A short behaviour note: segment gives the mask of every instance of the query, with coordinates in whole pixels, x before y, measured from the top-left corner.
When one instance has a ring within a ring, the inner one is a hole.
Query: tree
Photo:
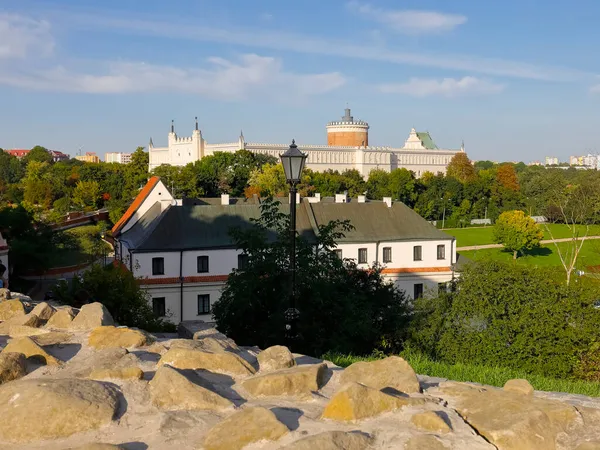
[[[85,210],[91,210],[96,208],[96,203],[99,199],[101,194],[98,182],[94,181],[79,181],[76,186],[73,192],[72,202],[79,207]]]
[[[297,256],[296,289],[300,313],[298,329],[301,336],[294,351],[318,355],[331,351],[360,354],[370,353],[384,342],[398,344],[406,319],[406,300],[403,293],[382,279],[380,269],[359,270],[353,262],[340,260],[333,251],[335,244],[351,226],[348,221],[336,221],[320,227],[314,243],[297,236]],[[238,248],[247,256],[245,268],[236,270],[229,276],[220,298],[213,306],[213,313],[219,330],[243,345],[257,345],[262,348],[284,342],[285,328],[284,312],[287,308],[290,294],[289,215],[281,213],[279,203],[267,198],[261,205],[261,217],[247,230],[232,230],[232,235]]]
[[[509,211],[501,213],[494,226],[494,241],[503,244],[506,249],[513,252],[513,259],[517,259],[517,253],[526,250],[530,250],[539,246],[540,242],[543,237],[543,232],[531,217],[525,216],[525,212],[519,210]]]
[[[257,187],[260,191],[262,196],[284,196],[288,194],[288,186],[283,169],[282,164],[273,164],[267,163],[260,169],[256,169],[251,172],[249,183],[250,186]]]
[[[23,159],[26,166],[32,161],[51,163],[53,162],[53,158],[51,154],[47,149],[39,145],[34,147],[27,153]]]
[[[376,169],[370,171],[368,179],[366,184],[367,194],[368,198],[373,199],[381,199],[385,197],[391,196],[390,183],[390,174],[384,170],[380,169]]]
[[[389,191],[394,198],[404,203],[408,206],[412,207],[417,199],[417,188],[418,184],[416,179],[414,173],[404,168],[400,168],[392,170],[389,176]]]
[[[510,191],[519,191],[519,184],[516,171],[514,165],[509,163],[505,163],[500,165],[497,170],[497,173],[496,177],[499,184],[506,189]]]
[[[468,157],[466,153],[462,152],[457,152],[452,158],[449,163],[447,167],[446,174],[448,177],[452,177],[458,180],[463,183],[470,180],[476,178],[476,171]]]

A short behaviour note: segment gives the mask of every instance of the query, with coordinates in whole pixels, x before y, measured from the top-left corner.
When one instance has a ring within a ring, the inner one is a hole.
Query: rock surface
[[[289,429],[282,423],[277,418],[274,413],[265,408],[259,407],[246,408],[233,414],[218,424],[209,431],[204,441],[204,450],[238,450],[249,444],[263,440],[272,441],[277,440],[288,433]]]
[[[98,327],[114,325],[114,321],[109,311],[101,303],[95,302],[96,303],[87,304],[83,306],[77,315],[69,325],[69,329],[74,330],[91,330]]]
[[[30,337],[19,337],[11,340],[3,350],[2,353],[8,353],[12,352],[21,353],[27,358],[46,365],[60,365],[62,362],[47,352],[40,346],[34,342]]]
[[[257,358],[259,365],[259,372],[270,372],[290,368],[296,365],[295,359],[287,347],[283,346],[272,346],[259,353]]]
[[[511,379],[506,382],[503,388],[506,391],[517,393],[527,396],[533,396],[534,390],[532,386],[527,380],[523,379]]]
[[[324,383],[327,367],[325,363],[299,366],[259,375],[245,379],[242,383],[243,388],[255,397],[268,396],[278,396],[285,395],[310,397],[311,393],[319,390]]]
[[[129,366],[131,367],[115,368],[93,369],[88,376],[89,379],[98,380],[114,379],[125,380],[139,380],[143,379],[144,374],[142,370],[138,367]]]
[[[427,412],[418,413],[412,416],[411,419],[412,424],[418,428],[427,431],[444,434],[450,432],[451,428],[446,421],[442,418],[443,412],[429,411],[425,411]]]
[[[46,328],[57,329],[67,329],[70,327],[73,320],[77,314],[76,310],[70,307],[62,308],[57,310],[48,321],[45,326]]]
[[[69,436],[78,432],[96,429],[111,422],[118,411],[119,401],[116,391],[100,383],[94,381],[70,379],[58,380],[19,380],[0,386],[0,439],[11,442],[27,442]]]
[[[20,300],[15,299],[13,300],[7,300],[0,302],[0,320],[5,321],[17,316],[24,316],[26,313],[23,304]]]
[[[415,393],[420,392],[420,386],[416,374],[412,368],[403,358],[395,356],[391,356],[381,360],[369,362],[357,362],[351,365],[344,370],[341,380],[343,383],[348,382],[359,382],[375,389],[392,388],[404,393]]]
[[[8,300],[11,299],[11,293],[9,289],[5,288],[0,288],[0,301]]]
[[[363,433],[357,432],[330,431],[324,432],[298,440],[291,444],[282,448],[286,450],[366,450],[372,448],[373,439],[368,435]]]
[[[37,315],[40,319],[44,320],[48,320],[53,316],[56,311],[54,307],[45,302],[42,302],[35,306],[31,313]]]
[[[211,353],[198,350],[179,348],[172,348],[160,358],[159,365],[167,364],[178,369],[202,369],[222,373],[238,375],[250,375],[255,373],[255,369],[246,361],[237,355],[229,352],[217,353]]]
[[[4,352],[0,354],[0,384],[15,380],[25,376],[27,372],[26,367],[26,357],[21,353],[16,353]]]
[[[94,328],[90,334],[88,344],[95,349],[101,349],[121,347],[124,348],[135,348],[143,346],[149,343],[148,335],[138,330],[126,328],[117,328],[113,326],[99,326],[101,327]]]

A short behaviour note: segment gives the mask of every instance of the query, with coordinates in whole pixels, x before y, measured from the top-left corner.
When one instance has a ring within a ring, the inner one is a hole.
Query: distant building
[[[530,166],[540,166],[543,164],[539,161],[532,161],[526,165]]]
[[[598,169],[600,166],[600,158],[596,155],[590,154],[579,156],[570,156],[569,161],[570,166],[578,166],[590,169]]]
[[[64,153],[57,151],[55,151],[51,150],[50,152],[53,158],[53,161],[56,162],[62,161],[66,161],[70,159],[70,156]]]
[[[260,199],[230,199],[229,195],[188,201],[175,199],[158,177],[152,177],[111,231],[115,241],[115,259],[132,272],[149,295],[155,313],[176,323],[185,320],[212,320],[211,306],[220,298],[221,291],[231,272],[237,268],[243,268],[245,257],[230,236],[229,231],[234,226],[246,228],[251,226],[251,219],[260,217]],[[410,297],[415,298],[437,292],[455,277],[457,266],[456,239],[437,229],[403,203],[385,197],[382,201],[367,201],[363,195],[351,200],[343,193],[331,198],[322,198],[318,195],[302,199],[297,197],[297,233],[313,243],[320,226],[337,219],[349,219],[354,228],[338,240],[335,251],[340,258],[355,260],[359,268],[366,269],[376,262],[382,265],[382,274]],[[289,214],[289,204],[284,200],[280,207],[282,212]]]
[[[86,154],[84,155],[79,155],[75,156],[75,160],[76,159],[83,162],[90,163],[99,163],[101,159],[97,156],[95,152],[86,152]]]
[[[111,152],[107,152],[105,155],[105,162],[110,163],[114,163],[127,164],[131,162],[132,154],[132,153]]]
[[[464,150],[464,145],[459,149],[442,149],[437,146],[428,132],[419,132],[412,128],[403,146],[397,148],[373,146],[369,146],[369,124],[361,120],[355,120],[348,107],[340,121],[329,122],[326,126],[327,145],[306,145],[299,142],[298,146],[301,151],[307,154],[306,167],[315,171],[322,172],[330,169],[341,171],[355,168],[365,178],[371,170],[380,169],[388,172],[397,168],[405,168],[412,171],[419,177],[426,172],[436,173],[445,173],[447,165],[455,154]],[[254,153],[270,155],[277,158],[289,148],[289,144],[249,143],[241,132],[237,140],[229,143],[209,144],[204,138],[197,121],[191,137],[179,137],[175,132],[174,124],[172,123],[166,147],[155,147],[151,138],[148,146],[149,156],[149,171],[163,164],[179,166],[185,166],[217,152],[233,152],[244,149]]]
[[[553,165],[558,165],[559,163],[559,159],[556,157],[552,157],[546,156],[545,159],[545,164],[546,166]]]
[[[5,152],[20,159],[26,156],[31,150],[25,149],[13,149],[11,150],[5,150]],[[70,159],[69,155],[63,153],[59,151],[49,150],[49,151],[52,156],[54,162],[62,161]]]

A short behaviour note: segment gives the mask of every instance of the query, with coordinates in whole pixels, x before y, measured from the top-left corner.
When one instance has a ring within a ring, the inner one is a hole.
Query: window
[[[358,263],[361,264],[366,264],[367,262],[367,249],[365,248],[360,248],[358,251]]]
[[[201,294],[203,295],[198,295],[197,299],[198,305],[198,315],[210,314],[210,295],[208,294]]]
[[[209,272],[209,257],[205,255],[201,256],[197,256],[197,272],[200,273],[205,273]]]
[[[165,298],[163,297],[159,297],[161,298],[153,298],[152,300],[152,304],[154,315],[158,317],[164,317],[166,314]]]
[[[164,275],[164,258],[160,257],[155,257],[157,258],[152,258],[152,275]]]
[[[241,270],[246,270],[248,262],[248,255],[244,254],[239,254],[238,257],[238,269]]]
[[[445,245],[441,244],[443,245],[437,245],[437,258],[438,260],[442,260],[446,259],[445,252]]]
[[[340,259],[343,259],[343,254],[341,249],[335,249],[334,252],[336,256]]]
[[[423,284],[421,283],[417,283],[419,284],[414,284],[414,294],[413,298],[416,299],[421,298],[423,295]]]
[[[392,251],[391,247],[384,247],[383,250],[383,262],[386,263],[391,263],[392,261]]]
[[[413,260],[416,261],[421,261],[422,259],[422,246],[418,245],[420,246],[414,246],[413,249]]]

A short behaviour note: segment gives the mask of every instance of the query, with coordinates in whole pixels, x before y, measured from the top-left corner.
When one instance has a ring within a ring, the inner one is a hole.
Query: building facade
[[[50,153],[54,162],[64,161],[70,159],[69,155],[62,152],[53,150],[49,150]],[[5,150],[7,153],[20,159],[26,156],[30,151],[26,149],[13,149],[11,150]]]
[[[149,294],[155,313],[174,322],[186,320],[212,320],[211,305],[219,299],[221,291],[231,272],[244,265],[244,254],[234,246],[229,233],[232,227],[251,227],[251,219],[260,216],[260,199],[230,199],[227,194],[218,199],[201,199],[187,202],[173,198],[168,190],[158,177],[152,177],[112,231],[115,242],[115,259],[139,278],[142,286]],[[369,202],[362,196],[357,199],[349,199],[344,195],[322,200],[319,196],[303,199],[297,198],[297,232],[309,241],[314,240],[318,227],[336,219],[349,219],[355,228],[337,242],[336,251],[339,257],[356,260],[359,268],[368,269],[374,263],[382,264],[384,276],[413,298],[435,291],[454,278],[457,259],[455,238],[438,230],[405,205],[387,198],[383,201]],[[283,213],[289,213],[289,205],[284,201],[280,207]]]
[[[90,163],[99,163],[101,159],[97,156],[95,152],[86,152],[85,155],[79,155],[75,156],[75,160],[76,159],[83,162]]]
[[[305,167],[316,171],[357,169],[365,178],[373,169],[381,169],[389,172],[397,168],[405,168],[420,176],[426,172],[445,173],[447,165],[456,153],[464,150],[464,146],[457,150],[439,149],[428,132],[417,132],[413,127],[402,147],[377,147],[369,145],[369,123],[354,119],[351,115],[350,109],[346,109],[345,114],[340,121],[329,122],[326,127],[327,135],[327,145],[308,145],[298,144],[299,148],[308,155]],[[197,120],[191,137],[180,137],[176,134],[173,121],[166,147],[155,147],[151,138],[149,144],[149,169],[152,170],[163,164],[183,166],[218,152],[234,152],[241,149],[277,157],[289,148],[289,144],[276,144],[247,142],[242,132],[234,142],[218,144],[210,144],[204,139]]]
[[[132,153],[112,152],[107,152],[105,155],[105,162],[109,163],[113,163],[126,164],[131,163]]]

